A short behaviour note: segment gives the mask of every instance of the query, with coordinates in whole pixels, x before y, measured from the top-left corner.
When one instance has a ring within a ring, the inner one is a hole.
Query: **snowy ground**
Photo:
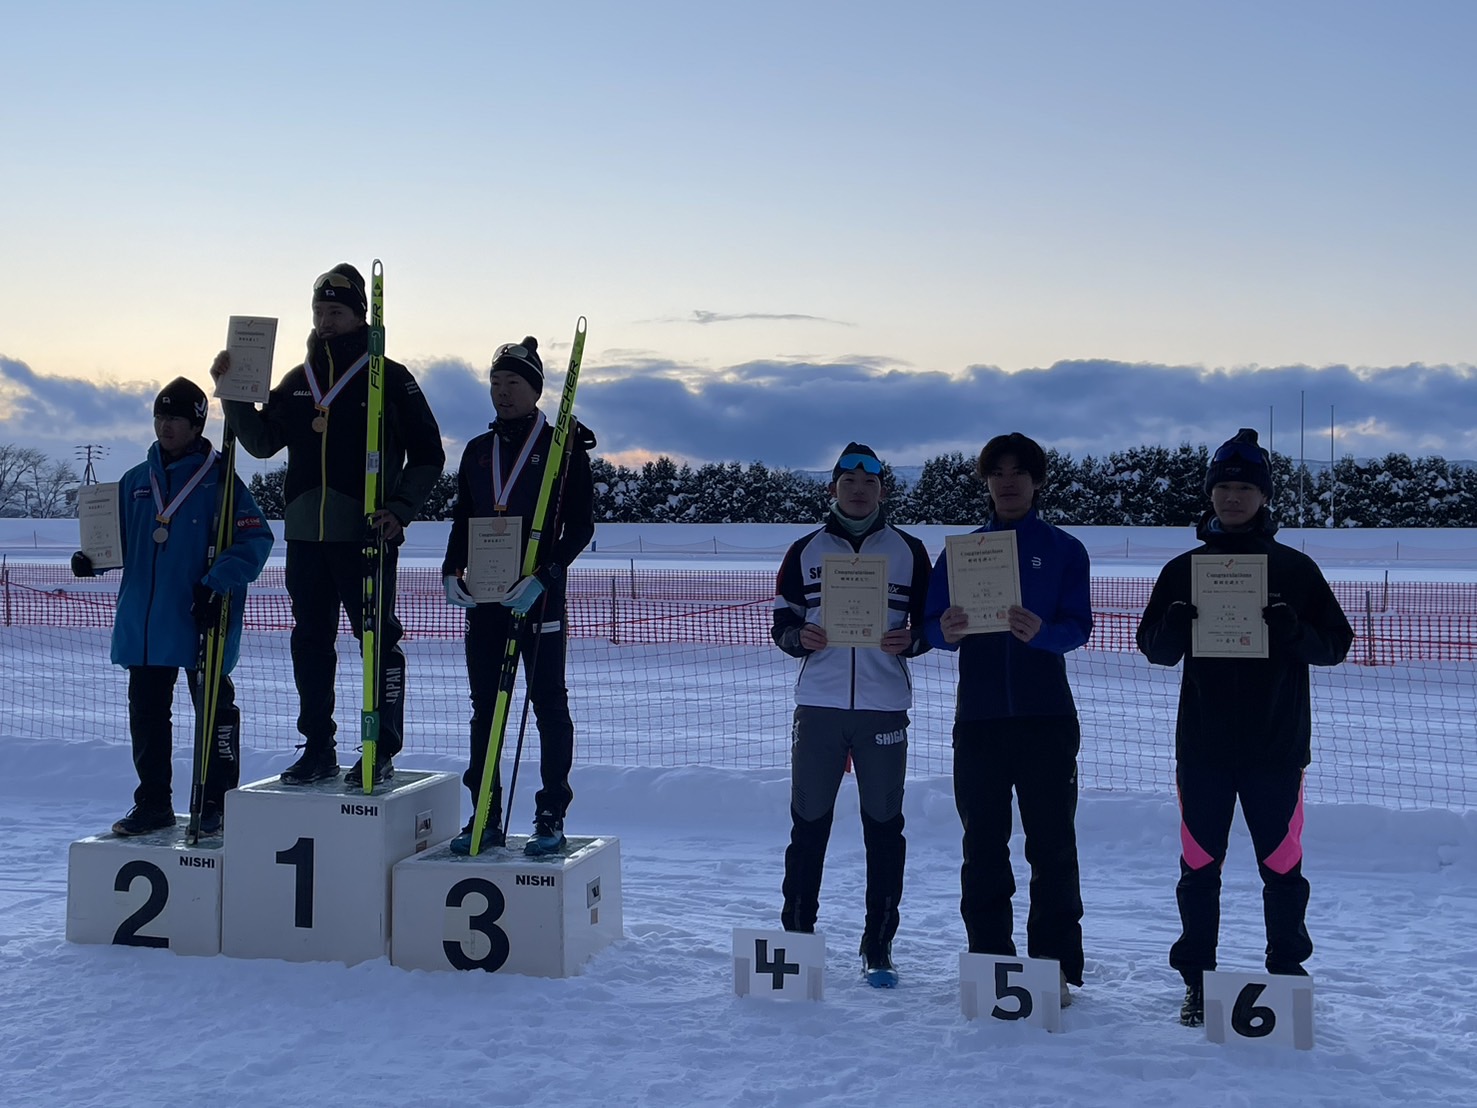
[[[820,920],[829,951],[825,1001],[784,1006],[731,995],[730,929],[775,925],[787,822],[784,772],[578,768],[571,830],[621,837],[626,937],[568,980],[403,971],[383,961],[347,967],[180,957],[165,951],[68,945],[64,940],[67,843],[103,828],[125,808],[133,776],[126,751],[116,745],[0,740],[0,1104],[48,1108],[176,1103],[188,1098],[212,1105],[807,1105],[1367,1105],[1471,1105],[1477,1080],[1477,815],[1391,811],[1359,806],[1312,806],[1306,831],[1319,1043],[1312,1053],[1215,1046],[1175,1022],[1180,989],[1164,958],[1175,931],[1176,811],[1168,798],[1087,793],[1079,811],[1088,977],[1057,1036],[959,1015],[955,966],[964,939],[957,914],[958,827],[947,780],[927,778],[908,785],[908,884],[896,954],[903,981],[895,993],[869,989],[854,971],[863,866],[853,784],[844,785]],[[1259,967],[1260,899],[1248,841],[1234,839],[1226,877],[1223,968]],[[254,775],[280,770],[284,753],[247,755]],[[428,757],[424,768],[460,769]]]
[[[923,775],[908,782],[908,884],[895,952],[903,982],[895,993],[868,989],[855,973],[863,868],[854,785],[843,786],[820,918],[830,951],[824,1002],[783,1006],[731,995],[731,928],[776,924],[789,799],[785,770],[577,766],[570,831],[622,839],[625,937],[568,980],[403,971],[382,961],[352,966],[184,958],[162,951],[65,943],[67,844],[104,828],[127,808],[134,778],[125,745],[19,736],[0,726],[0,1108],[152,1105],[190,1100],[226,1106],[709,1105],[1305,1105],[1470,1105],[1477,1101],[1477,811],[1393,810],[1353,804],[1311,804],[1306,834],[1318,1043],[1312,1053],[1215,1046],[1176,1023],[1180,986],[1165,957],[1176,930],[1177,815],[1169,795],[1085,792],[1079,814],[1088,977],[1058,1036],[959,1015],[957,990],[959,828],[947,779]],[[1471,581],[1470,532],[1415,532],[1415,561],[1352,552],[1332,575]],[[1222,967],[1256,969],[1262,944],[1260,894],[1249,844],[1238,830],[1225,877]],[[14,560],[62,559],[75,543],[75,523],[4,522],[0,550]],[[651,554],[637,557],[702,567],[773,565],[771,554]],[[291,756],[274,738],[244,755],[249,779],[277,773]],[[1151,574],[1174,550],[1114,562],[1095,557],[1095,573]],[[724,529],[733,547],[770,548],[794,536]],[[459,759],[413,751],[398,761],[408,767],[460,772]],[[1160,540],[1131,534],[1100,539],[1142,552]],[[87,733],[86,721],[58,720],[55,734]],[[521,785],[514,826],[525,827],[529,795]],[[411,556],[438,557],[430,530]]]

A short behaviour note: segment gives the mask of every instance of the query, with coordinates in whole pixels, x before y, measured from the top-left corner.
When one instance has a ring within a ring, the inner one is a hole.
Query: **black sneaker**
[[[534,832],[525,845],[525,854],[536,856],[555,853],[565,846],[566,840],[563,830],[563,819],[550,812],[538,812],[534,822]]]
[[[482,833],[478,854],[484,853],[491,849],[505,847],[505,837],[501,827],[501,819],[490,817]],[[459,835],[449,842],[450,853],[466,856],[471,855],[475,819],[475,815],[467,824]]]
[[[149,808],[135,805],[128,814],[112,825],[112,833],[121,837],[141,835],[175,826],[177,818],[171,809]]]
[[[339,771],[335,750],[332,746],[325,748],[302,747],[303,752],[294,763],[280,774],[281,783],[292,785],[304,785],[336,777]]]
[[[211,837],[222,834],[223,828],[223,812],[221,806],[214,802],[205,802],[200,815],[198,827],[200,835]]]
[[[1187,1027],[1199,1027],[1204,1025],[1204,1007],[1203,984],[1186,984],[1186,989],[1180,1015],[1180,1023]]]
[[[862,970],[868,984],[875,988],[896,988],[898,981],[898,976],[891,958],[890,943],[871,942],[863,944],[862,957]]]
[[[391,757],[381,755],[377,753],[373,775],[372,786],[377,787],[387,783],[393,778],[394,769]],[[361,758],[357,759],[344,778],[346,786],[353,788],[363,788],[363,767]]]

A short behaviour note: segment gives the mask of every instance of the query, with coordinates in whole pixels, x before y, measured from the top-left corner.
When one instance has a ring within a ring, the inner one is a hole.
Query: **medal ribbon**
[[[181,504],[202,481],[219,456],[219,451],[212,450],[208,459],[201,465],[179,493],[165,506],[161,489],[155,471],[151,469],[149,475],[151,489],[156,507],[156,520],[167,527]]]
[[[316,407],[321,410],[327,411],[333,400],[358,371],[368,365],[370,354],[366,353],[351,365],[344,375],[325,394],[316,379],[309,360],[304,362],[305,375]]]
[[[519,455],[506,481],[501,477],[501,437],[495,435],[492,456],[492,481],[496,511],[505,512],[507,508],[507,498],[522,472],[540,433],[547,421],[542,411],[538,412]]]

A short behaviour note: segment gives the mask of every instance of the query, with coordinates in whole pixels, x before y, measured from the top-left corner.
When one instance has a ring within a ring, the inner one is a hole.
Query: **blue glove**
[[[509,589],[499,602],[519,615],[526,615],[544,591],[544,586],[536,576],[530,575],[522,579]]]
[[[446,575],[443,579],[446,598],[448,605],[462,609],[469,609],[476,607],[476,602],[469,594],[462,580],[454,575]]]

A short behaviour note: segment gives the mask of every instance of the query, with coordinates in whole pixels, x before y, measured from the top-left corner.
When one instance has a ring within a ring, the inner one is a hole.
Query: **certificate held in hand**
[[[83,485],[78,491],[77,505],[80,528],[80,549],[89,559],[95,569],[120,568],[123,564],[123,558],[117,482]]]
[[[271,386],[272,365],[278,320],[273,318],[232,316],[229,321],[226,349],[230,357],[229,369],[217,379],[214,394],[217,398],[259,403],[266,402]]]
[[[465,585],[472,598],[479,603],[496,603],[519,580],[522,554],[521,535],[521,516],[500,515],[469,518],[467,559]]]
[[[1191,555],[1192,601],[1199,612],[1193,626],[1191,650],[1194,657],[1245,658],[1265,658],[1269,657],[1267,631],[1262,612],[1267,605],[1267,556],[1263,554]]]
[[[1009,631],[1008,609],[1021,604],[1021,596],[1016,534],[1013,529],[946,537],[950,604],[963,609],[969,619],[964,635]]]
[[[879,647],[887,628],[888,594],[888,558],[883,555],[825,555],[822,560],[822,588],[821,611],[828,647]]]

